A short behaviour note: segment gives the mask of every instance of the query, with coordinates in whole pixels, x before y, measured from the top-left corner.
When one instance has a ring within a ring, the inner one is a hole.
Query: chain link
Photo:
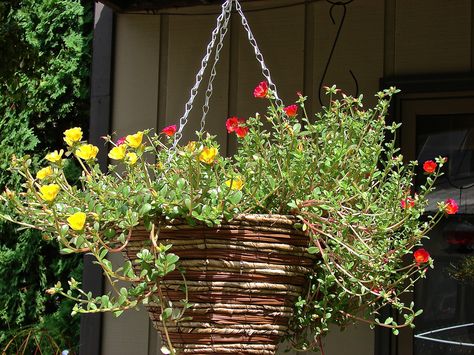
[[[259,62],[261,66],[263,76],[265,77],[269,84],[269,88],[273,91],[278,108],[279,107],[284,106],[283,101],[279,98],[276,86],[273,82],[271,78],[270,72],[265,63],[263,56],[260,51],[255,38],[251,30],[247,20],[243,12],[239,1],[235,0],[236,9],[240,16],[242,24],[244,28],[247,32],[248,38],[254,50],[256,58]]]
[[[223,46],[223,42],[225,37],[228,30],[228,24],[231,17],[231,11],[226,13],[223,25],[221,28],[219,38],[219,42],[216,49],[214,60],[210,75],[209,81],[205,95],[205,102],[202,108],[202,114],[200,131],[203,132],[206,122],[206,117],[209,110],[209,102],[211,97],[213,93],[213,82],[217,74],[216,70],[216,66],[219,61],[220,57],[220,53]]]
[[[241,22],[247,33],[248,39],[254,50],[256,58],[260,64],[263,75],[267,81],[270,88],[274,94],[277,106],[282,107],[284,102],[279,98],[276,86],[271,78],[270,72],[266,65],[262,54],[259,49],[256,41],[238,0],[226,0],[222,7],[222,11],[217,20],[216,28],[212,31],[211,40],[207,47],[205,55],[201,62],[201,67],[196,76],[196,80],[194,85],[190,92],[190,96],[185,106],[185,111],[179,122],[179,128],[175,135],[172,150],[174,152],[182,136],[182,132],[188,121],[189,114],[193,107],[193,103],[201,83],[211,55],[216,45],[217,36],[219,35],[219,41],[217,45],[208,85],[205,94],[205,102],[202,108],[201,131],[204,129],[206,117],[209,110],[209,102],[213,92],[213,84],[216,74],[216,65],[220,58],[220,52],[223,46],[223,42],[228,29],[228,25],[231,15],[234,2],[236,9],[241,18]],[[168,159],[168,164],[172,158],[172,153]]]
[[[196,76],[196,80],[194,85],[191,90],[189,99],[185,106],[185,111],[183,115],[179,121],[179,128],[174,137],[174,140],[172,148],[173,152],[175,150],[178,143],[182,137],[182,132],[184,128],[188,121],[188,117],[193,105],[194,100],[196,96],[209,60],[211,54],[214,48],[216,42],[217,36],[221,29],[224,23],[224,18],[227,13],[231,13],[233,0],[227,0],[222,6],[222,11],[217,20],[216,28],[212,31],[211,40],[207,47],[205,55],[201,62],[201,67],[199,71]],[[169,160],[172,158],[170,154]]]

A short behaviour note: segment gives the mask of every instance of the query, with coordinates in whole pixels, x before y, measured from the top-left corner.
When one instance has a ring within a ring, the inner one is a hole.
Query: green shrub
[[[90,2],[75,0],[8,0],[0,2],[0,111],[0,190],[7,188],[14,191],[20,187],[18,180],[7,171],[13,155],[31,154],[35,165],[46,150],[56,145],[61,137],[52,133],[73,125],[85,126],[88,120],[90,48],[91,40],[92,6]],[[78,257],[59,258],[57,247],[48,241],[44,241],[39,233],[34,231],[20,230],[15,226],[2,221],[0,225],[0,348],[5,347],[6,341],[26,327],[50,335],[61,348],[73,349],[78,342],[79,327],[77,319],[71,319],[67,302],[56,300],[45,294],[45,289],[58,279],[81,278],[82,262]],[[15,347],[18,339],[9,347],[8,354],[21,351]],[[51,346],[44,342],[45,353],[53,353]],[[29,348],[24,348],[22,353],[29,353]],[[69,176],[75,175],[73,167]],[[0,206],[4,213],[5,206]]]

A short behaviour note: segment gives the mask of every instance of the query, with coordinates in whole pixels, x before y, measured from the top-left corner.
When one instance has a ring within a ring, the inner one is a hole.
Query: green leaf
[[[143,205],[140,209],[139,213],[140,215],[144,215],[148,213],[152,208],[152,205],[148,203],[147,203]]]
[[[165,308],[162,313],[161,315],[161,319],[164,321],[168,320],[172,314],[173,310],[172,308]]]
[[[237,205],[241,200],[243,195],[242,196],[242,191],[235,191],[231,193],[230,193],[228,197],[228,199],[233,205]]]

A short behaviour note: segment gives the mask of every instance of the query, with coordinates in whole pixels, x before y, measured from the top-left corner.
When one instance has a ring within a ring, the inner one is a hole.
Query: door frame
[[[384,78],[380,79],[380,90],[394,86],[402,91],[395,95],[392,101],[388,121],[403,123],[397,135],[397,143],[400,148],[406,162],[416,159],[416,117],[422,115],[464,114],[474,112],[474,73],[458,73],[454,74],[440,74]],[[377,327],[375,331],[375,355],[413,355],[413,330],[409,329],[400,332],[399,336],[394,336],[389,329]],[[383,316],[393,316],[388,310],[384,310]]]

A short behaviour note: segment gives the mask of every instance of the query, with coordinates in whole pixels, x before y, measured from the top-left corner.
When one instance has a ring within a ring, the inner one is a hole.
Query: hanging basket
[[[275,354],[277,344],[288,328],[288,322],[293,313],[294,301],[301,295],[314,262],[314,256],[307,253],[309,238],[305,233],[294,229],[295,220],[292,216],[270,215],[243,215],[218,227],[192,226],[184,224],[174,224],[162,227],[159,233],[159,244],[174,244],[170,251],[180,256],[180,265],[184,270],[191,308],[184,315],[191,318],[167,326],[169,336],[178,354]],[[163,296],[175,304],[185,298],[183,277],[176,271],[167,276],[163,284]],[[139,227],[133,233],[126,251],[126,256],[133,261],[137,254],[149,240],[149,231]],[[159,306],[151,304],[147,308],[156,329],[163,332]]]

